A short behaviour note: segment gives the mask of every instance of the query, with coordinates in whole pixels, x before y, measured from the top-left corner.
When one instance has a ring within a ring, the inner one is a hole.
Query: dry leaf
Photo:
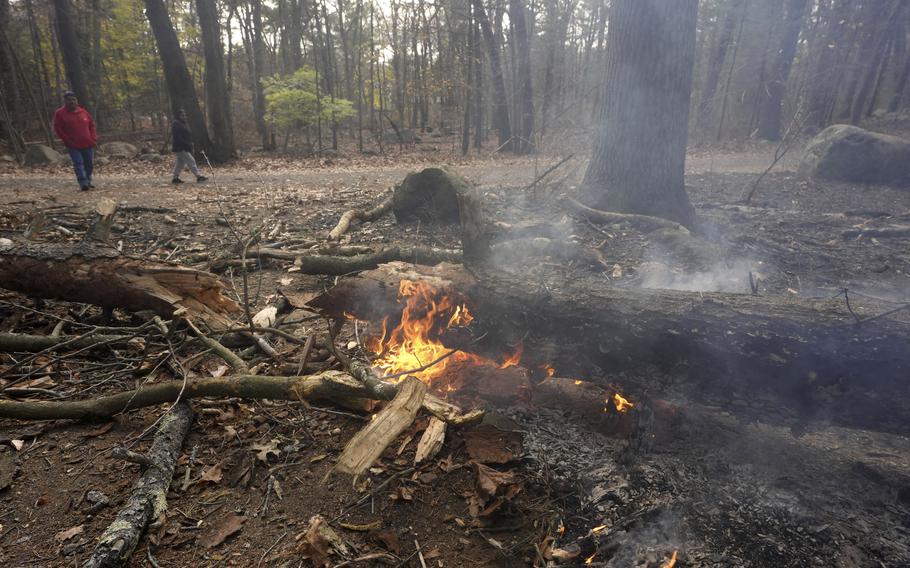
[[[213,371],[210,372],[211,376],[217,378],[223,376],[230,368],[226,365],[222,364]]]
[[[316,515],[310,519],[307,531],[297,536],[296,540],[300,541],[298,549],[305,559],[311,560],[314,565],[321,568],[332,566],[329,556],[335,551],[342,555],[348,554],[348,549],[341,538],[328,524],[322,516]]]
[[[11,445],[18,451],[21,451],[25,444],[25,441],[20,439],[14,439],[10,441]]]
[[[277,307],[273,306],[268,306],[253,316],[252,321],[253,324],[258,327],[272,327],[277,319]]]
[[[280,454],[278,448],[279,440],[273,439],[267,444],[254,444],[251,448],[252,450],[257,452],[256,458],[264,463],[268,463],[268,459],[269,455],[273,455],[277,458]]]
[[[198,482],[209,482],[217,484],[220,483],[223,477],[222,467],[224,462],[220,462],[215,465],[203,473]]]
[[[246,520],[245,516],[231,514],[225,518],[223,522],[215,528],[212,533],[205,537],[202,544],[207,548],[213,548],[220,545],[228,538],[241,530]]]
[[[84,530],[84,525],[78,525],[66,530],[57,533],[54,538],[57,542],[62,543],[68,540],[77,535],[81,534]]]

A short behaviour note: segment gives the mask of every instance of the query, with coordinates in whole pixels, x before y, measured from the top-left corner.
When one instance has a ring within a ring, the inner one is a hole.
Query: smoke
[[[638,268],[641,279],[641,287],[645,288],[708,292],[751,293],[749,274],[753,273],[753,278],[760,278],[763,262],[744,258],[720,261],[704,269],[688,270],[684,268],[674,267],[669,264],[665,255],[652,255]],[[654,260],[655,256],[662,260]]]
[[[679,530],[680,520],[677,514],[668,510],[661,510],[657,518],[646,519],[632,527],[618,539],[621,543],[619,547],[611,556],[607,568],[625,568],[638,565],[642,558],[648,559],[650,565],[667,560],[667,554],[679,546],[680,538]]]

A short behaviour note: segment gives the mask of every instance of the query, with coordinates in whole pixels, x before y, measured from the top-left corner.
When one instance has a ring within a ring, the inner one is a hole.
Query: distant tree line
[[[64,90],[71,88],[95,115],[103,135],[150,131],[166,138],[170,113],[185,108],[198,146],[217,162],[231,158],[239,141],[268,148],[301,144],[316,150],[337,146],[341,137],[380,151],[411,142],[417,132],[431,129],[460,134],[460,147],[528,153],[554,145],[568,135],[590,135],[606,91],[602,86],[607,63],[610,0],[144,0],[0,0],[0,137],[15,150],[28,142],[53,140],[48,121]],[[875,113],[904,111],[910,107],[910,3],[906,0],[703,0],[699,1],[689,139],[699,144],[746,138],[779,139],[796,120],[813,130],[835,122],[861,123]]]

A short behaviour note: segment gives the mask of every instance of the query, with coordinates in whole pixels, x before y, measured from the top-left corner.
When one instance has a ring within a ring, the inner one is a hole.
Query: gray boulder
[[[100,148],[104,154],[110,157],[125,158],[135,158],[139,152],[135,145],[124,142],[110,142],[101,145]]]
[[[801,176],[857,183],[900,185],[910,184],[910,141],[897,137],[869,131],[851,125],[834,125],[819,133],[808,145],[800,165]]]
[[[12,163],[16,162],[16,158],[10,155],[4,154],[5,155],[0,155],[0,162],[5,162]]]
[[[24,159],[24,165],[28,166],[45,165],[55,165],[63,162],[63,156],[53,149],[45,145],[39,144],[35,144],[27,147]]]

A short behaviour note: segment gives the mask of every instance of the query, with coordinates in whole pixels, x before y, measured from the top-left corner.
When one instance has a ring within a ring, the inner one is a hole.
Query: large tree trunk
[[[226,81],[221,34],[218,12],[214,0],[196,0],[205,57],[205,86],[208,116],[212,131],[212,161],[224,162],[228,160],[235,154],[230,99]]]
[[[69,0],[54,0],[54,6],[56,17],[56,30],[68,82],[71,90],[75,93],[81,104],[87,108],[94,109],[89,94],[81,57],[81,50],[74,26],[74,19]]]
[[[776,141],[780,139],[782,121],[783,101],[793,62],[801,29],[804,21],[808,0],[791,0],[787,3],[784,27],[776,57],[768,79],[765,83],[765,91],[760,93],[761,99],[758,133],[759,138],[767,140]]]
[[[777,420],[829,420],[839,424],[910,433],[910,392],[907,388],[910,356],[905,344],[910,328],[908,320],[882,316],[859,324],[843,300],[764,297],[741,294],[618,288],[593,275],[583,275],[567,280],[559,275],[530,283],[524,273],[471,264],[469,271],[459,266],[416,267],[395,262],[345,281],[309,304],[339,317],[344,312],[372,322],[402,311],[397,295],[399,280],[423,280],[451,295],[466,298],[475,321],[469,338],[460,327],[441,338],[448,347],[458,347],[495,358],[524,342],[523,366],[553,365],[562,375],[584,378],[593,366],[605,370],[609,377],[622,373],[624,387],[686,394]],[[667,374],[653,372],[655,367],[686,379],[683,384],[667,385]],[[877,313],[877,308],[856,313],[867,317]]]
[[[231,314],[239,312],[239,307],[231,300],[221,295],[221,284],[215,275],[175,265],[122,256],[114,248],[87,243],[70,244],[19,242],[0,248],[0,287],[34,297],[92,303],[100,306],[133,310],[151,310],[164,317],[171,317],[178,309],[185,308],[188,316],[196,316],[215,329],[231,327]]]
[[[212,146],[208,133],[204,116],[200,108],[194,84],[186,64],[185,58],[163,0],[143,0],[146,8],[146,14],[154,35],[161,59],[166,82],[170,98],[172,115],[176,115],[181,108],[185,111],[192,131],[196,151],[211,154]]]
[[[695,49],[698,0],[665,1],[661,0],[616,0],[612,5],[607,51],[607,68],[599,132],[595,138],[592,157],[584,178],[588,199],[599,209],[664,217],[691,227],[696,217],[683,185],[690,98]]]
[[[482,0],[472,0],[475,9],[475,13],[481,28],[490,62],[491,74],[493,85],[493,103],[494,125],[498,133],[500,150],[510,150],[513,142],[509,117],[509,106],[505,88],[500,52],[500,46],[497,40],[483,4]]]

